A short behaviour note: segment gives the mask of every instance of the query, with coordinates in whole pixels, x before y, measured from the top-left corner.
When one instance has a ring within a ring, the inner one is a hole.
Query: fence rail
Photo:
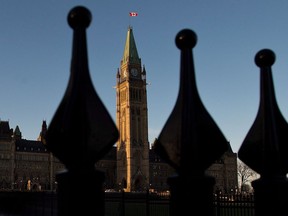
[[[254,210],[254,195],[252,194],[248,194],[242,195],[244,194],[234,195],[220,195],[215,194],[214,199],[215,216],[253,216],[255,215]]]
[[[170,216],[170,196],[166,194],[145,192],[143,193],[112,192],[105,192],[105,216]],[[54,192],[30,192],[8,191],[0,192],[0,215],[5,216],[21,216],[25,215],[34,216],[54,216],[58,215],[57,198],[57,194]],[[254,195],[220,195],[215,194],[213,204],[215,216],[254,216]]]

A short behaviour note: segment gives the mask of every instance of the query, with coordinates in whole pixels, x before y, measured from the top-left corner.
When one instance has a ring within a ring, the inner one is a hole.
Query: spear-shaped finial
[[[269,49],[261,49],[255,56],[255,63],[260,69],[260,103],[257,115],[255,120],[244,140],[238,152],[239,158],[250,167],[257,172],[264,178],[270,178],[274,176],[285,176],[288,171],[288,125],[281,113],[277,104],[274,89],[272,73],[272,69],[271,68],[274,63],[276,58],[274,52]]]
[[[86,29],[91,22],[92,16],[89,10],[82,6],[76,6],[69,13],[67,19],[70,26],[73,30],[73,43],[70,79],[65,94],[49,126],[46,138],[47,142],[47,146],[54,154],[61,161],[65,164],[68,169],[79,169],[94,168],[95,162],[103,157],[112,147],[118,139],[118,132],[117,128],[105,107],[98,96],[93,86],[89,72],[87,52],[86,33]]]
[[[155,144],[155,151],[161,156],[182,175],[202,175],[206,169],[228,149],[228,143],[221,131],[204,106],[199,96],[196,84],[193,57],[192,48],[196,45],[197,39],[195,32],[189,29],[183,29],[176,35],[175,42],[181,53],[180,76],[180,87],[177,100],[173,110],[162,130]]]
[[[178,96],[174,108],[155,143],[155,151],[174,168],[177,172],[175,176],[168,178],[168,183],[170,186],[171,195],[170,202],[170,215],[184,215],[192,211],[199,212],[204,216],[208,216],[213,215],[213,189],[215,182],[215,178],[205,175],[205,171],[209,166],[223,155],[229,146],[227,141],[221,131],[205,108],[199,96],[196,84],[192,48],[196,45],[197,39],[195,32],[189,29],[182,29],[176,36],[175,40],[177,47],[181,50],[180,69],[180,86]],[[197,196],[191,196],[188,194],[197,194]],[[191,187],[191,185],[197,185],[197,187]]]
[[[105,107],[98,96],[93,86],[89,73],[87,49],[86,36],[86,29],[90,24],[92,17],[90,11],[82,6],[77,6],[70,10],[67,19],[70,26],[73,30],[73,44],[70,76],[67,88],[63,98],[50,124],[46,135],[47,147],[60,161],[66,165],[67,170],[56,174],[56,180],[58,184],[58,215],[98,215],[105,216],[105,209],[103,183],[106,174],[95,169],[95,163],[108,153],[117,140],[119,135],[117,128]]]
[[[287,203],[288,199],[287,195],[288,191],[288,181],[286,176],[288,169],[288,125],[281,113],[277,104],[275,95],[271,68],[274,63],[276,58],[274,52],[269,49],[261,49],[255,56],[255,63],[260,69],[260,102],[258,112],[255,119],[238,152],[238,157],[252,169],[260,174],[260,178],[253,181],[252,184],[255,196],[255,216],[272,215],[279,216],[288,215]]]

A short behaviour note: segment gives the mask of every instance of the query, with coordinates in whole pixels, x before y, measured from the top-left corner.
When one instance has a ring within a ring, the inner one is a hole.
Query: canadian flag
[[[138,13],[136,12],[130,12],[129,15],[132,16],[138,16]]]

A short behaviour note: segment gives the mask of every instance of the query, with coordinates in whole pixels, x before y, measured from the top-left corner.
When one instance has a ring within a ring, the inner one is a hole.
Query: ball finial
[[[274,63],[276,59],[275,53],[272,50],[268,49],[263,49],[259,51],[255,56],[255,62],[258,67],[271,67]]]
[[[191,49],[196,45],[197,41],[197,36],[195,32],[189,29],[184,29],[177,33],[175,40],[176,46],[180,49],[189,48]]]
[[[69,24],[71,28],[76,29],[77,27],[81,27],[86,28],[89,26],[92,19],[92,15],[90,11],[85,7],[81,6],[77,6],[73,8],[72,8],[69,13],[67,19]]]

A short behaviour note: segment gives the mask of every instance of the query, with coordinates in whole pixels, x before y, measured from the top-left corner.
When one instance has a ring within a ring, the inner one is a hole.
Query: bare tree
[[[256,179],[258,175],[257,174],[257,173],[248,166],[245,163],[238,159],[238,171],[237,169],[239,180],[239,184],[242,192],[244,190],[242,189],[249,187],[252,181]]]

